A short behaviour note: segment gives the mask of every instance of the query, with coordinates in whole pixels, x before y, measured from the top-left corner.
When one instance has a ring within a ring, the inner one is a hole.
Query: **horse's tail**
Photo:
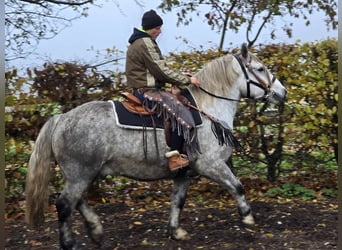
[[[40,132],[35,143],[29,162],[28,167],[26,179],[26,186],[25,190],[26,196],[26,209],[25,218],[27,223],[32,225],[36,227],[40,225],[44,222],[44,215],[45,205],[47,201],[49,191],[48,186],[50,178],[50,170],[51,164],[54,159],[53,157],[51,140],[53,132],[58,120],[59,116],[58,115],[51,118],[45,123]]]

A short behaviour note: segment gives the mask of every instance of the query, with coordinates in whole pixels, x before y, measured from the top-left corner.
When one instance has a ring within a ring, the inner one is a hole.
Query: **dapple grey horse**
[[[142,135],[140,130],[129,129],[120,127],[116,124],[117,117],[112,103],[105,101],[93,101],[84,104],[64,114],[57,115],[50,118],[42,128],[36,141],[29,162],[26,184],[26,221],[36,226],[43,222],[44,214],[44,204],[47,200],[50,169],[52,164],[58,163],[62,172],[65,182],[64,188],[56,202],[60,234],[60,244],[62,249],[81,249],[80,245],[76,240],[72,231],[72,213],[76,208],[85,219],[89,234],[95,243],[100,244],[103,231],[99,216],[88,206],[84,196],[96,177],[109,175],[114,176],[125,176],[136,180],[149,181],[165,179],[173,179],[173,186],[171,200],[171,208],[168,225],[168,230],[171,238],[179,240],[189,239],[189,234],[179,226],[180,214],[185,202],[187,192],[191,179],[185,170],[175,174],[168,169],[167,160],[162,157],[157,158],[156,147],[151,146],[147,147],[147,158],[144,157]],[[224,122],[228,127],[233,128],[233,121],[238,105],[238,100],[245,97],[257,100],[267,101],[276,104],[284,103],[286,96],[286,89],[270,72],[256,56],[248,52],[246,45],[242,45],[240,53],[235,55],[228,54],[210,62],[194,75],[199,79],[202,89],[191,86],[187,87],[196,101],[199,109]],[[227,190],[235,198],[239,214],[243,222],[247,224],[253,224],[254,220],[250,206],[246,199],[242,185],[232,172],[227,162],[232,153],[232,145],[219,145],[211,127],[211,122],[203,116],[203,124],[198,129],[197,135],[201,150],[196,162],[191,167],[192,172],[210,179],[218,183]],[[168,151],[163,130],[157,130],[160,155]],[[154,141],[154,134],[151,130],[146,132],[147,141]]]

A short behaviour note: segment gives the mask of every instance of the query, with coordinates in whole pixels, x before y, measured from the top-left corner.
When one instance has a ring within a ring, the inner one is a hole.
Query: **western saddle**
[[[122,92],[121,95],[126,98],[126,100],[122,102],[123,106],[130,112],[142,115],[150,115],[154,113],[153,111],[149,111],[144,108],[140,99],[139,99],[132,94],[128,92]]]

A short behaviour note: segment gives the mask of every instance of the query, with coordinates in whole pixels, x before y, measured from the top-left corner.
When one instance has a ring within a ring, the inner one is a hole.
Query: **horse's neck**
[[[233,121],[237,110],[238,102],[229,100],[222,99],[215,97],[211,96],[208,94],[192,86],[189,88],[193,95],[197,103],[198,107],[206,113],[220,120],[225,121],[233,129]],[[237,90],[232,89],[232,90],[229,96],[224,96],[236,100],[240,98],[239,94]]]

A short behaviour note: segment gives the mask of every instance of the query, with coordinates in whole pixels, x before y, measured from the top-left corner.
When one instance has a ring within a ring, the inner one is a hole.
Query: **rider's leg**
[[[175,131],[171,131],[171,151],[166,153],[165,156],[168,160],[168,165],[170,170],[172,171],[185,167],[189,165],[189,161],[187,156],[183,154],[181,154],[183,145],[184,143],[184,139],[182,135],[178,135],[178,130],[173,130]],[[144,104],[147,105],[150,109],[152,106],[152,102],[146,99],[145,98],[143,93],[139,93],[139,91],[135,91],[133,96],[135,96],[143,102],[148,102]]]
[[[142,93],[137,92],[139,91],[134,91],[133,95],[136,97],[143,103],[145,98],[144,99],[144,94]]]
[[[185,167],[189,165],[189,161],[187,156],[183,154],[180,153],[182,150],[184,139],[182,135],[178,135],[178,131],[172,131],[171,146],[171,151],[165,154],[166,158],[168,158],[168,162],[169,168],[172,171]]]

